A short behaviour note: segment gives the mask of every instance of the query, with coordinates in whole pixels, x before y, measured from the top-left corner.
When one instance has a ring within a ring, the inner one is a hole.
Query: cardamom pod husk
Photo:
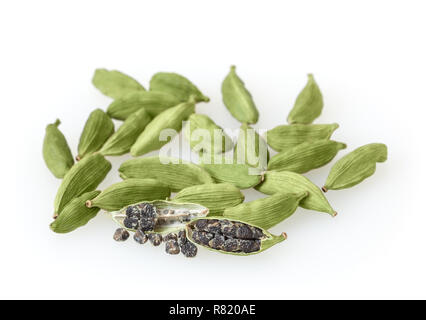
[[[336,155],[339,151],[346,148],[346,144],[330,140],[321,140],[313,142],[306,142],[284,151],[277,154],[271,158],[268,164],[268,171],[289,171],[299,173],[305,173],[309,171],[323,166],[329,163]]]
[[[209,102],[210,99],[204,95],[202,93],[193,83],[186,78],[176,73],[160,72],[153,75],[150,81],[150,90],[169,93],[178,98],[182,102],[188,101],[188,100],[192,94],[195,98],[196,102]]]
[[[280,125],[266,132],[268,145],[278,152],[286,150],[305,142],[311,142],[330,139],[332,133],[340,126],[334,122],[333,124],[314,124],[306,125],[302,124],[284,125]]]
[[[277,193],[289,193],[308,192],[308,196],[300,201],[299,206],[306,209],[327,213],[333,216],[337,215],[336,211],[333,209],[324,195],[318,187],[305,177],[297,173],[286,171],[267,171],[264,176],[264,181],[255,188],[262,193],[271,195]]]
[[[169,187],[173,192],[177,192],[187,187],[214,182],[213,178],[203,169],[198,165],[179,159],[155,156],[153,157],[149,157],[133,159],[124,162],[119,169],[120,177],[124,179],[135,178],[142,179],[149,178],[158,180],[161,183]]]
[[[78,153],[77,160],[81,160],[85,156],[101,149],[104,144],[108,139],[114,132],[114,124],[111,119],[104,111],[100,109],[95,109],[90,115],[85,125],[82,133],[80,137],[78,148]]]
[[[232,149],[233,145],[232,139],[225,133],[223,129],[216,124],[211,118],[205,115],[193,113],[188,119],[188,121],[184,129],[184,135],[194,152],[205,151],[211,153],[223,153]]]
[[[52,222],[50,226],[51,230],[57,233],[68,233],[74,230],[87,224],[90,220],[94,218],[100,210],[99,208],[88,208],[84,205],[86,201],[95,197],[100,194],[100,191],[92,191],[85,193],[80,196],[73,199],[64,207],[61,213],[54,222]]]
[[[269,159],[269,153],[267,144],[265,140],[257,133],[255,129],[251,128],[247,123],[243,123],[240,128],[237,142],[234,149],[234,161],[237,163],[244,163],[248,165],[266,170]]]
[[[233,117],[242,123],[254,124],[258,121],[259,115],[257,108],[250,93],[246,88],[244,82],[240,79],[236,73],[236,67],[231,65],[231,70],[224,80],[222,84],[222,93],[223,101],[225,105],[231,113]]]
[[[308,81],[306,85],[300,93],[297,98],[293,107],[288,116],[287,120],[289,124],[311,124],[316,118],[320,116],[323,108],[323,98],[320,90],[312,74],[308,74]]]
[[[201,162],[200,166],[207,171],[214,180],[219,183],[230,183],[240,189],[246,189],[251,188],[259,184],[263,180],[263,176],[261,170],[257,169],[245,164],[229,163],[230,164],[202,163]]]
[[[110,212],[110,215],[115,222],[122,227],[130,231],[137,231],[137,229],[141,227],[137,217],[133,226],[129,226],[127,219],[133,219],[137,215],[141,216],[141,211],[148,205],[150,205],[152,209],[151,214],[152,224],[150,230],[144,230],[143,233],[152,233],[167,234],[183,230],[188,222],[194,219],[207,216],[209,212],[208,208],[195,203],[176,203],[172,201],[157,200],[153,201],[146,201],[125,207],[118,211]]]
[[[174,96],[166,92],[150,91],[139,91],[137,92],[133,92],[126,94],[112,102],[107,108],[107,112],[110,117],[119,120],[124,120],[136,111],[143,109],[152,117],[154,117],[166,110],[179,104],[180,100]]]
[[[186,231],[187,239],[193,243],[201,246],[212,251],[228,254],[244,256],[260,253],[280,242],[284,241],[288,236],[284,233],[278,235],[274,235],[264,229],[240,220],[234,220],[217,217],[207,217],[203,218],[198,218],[193,220],[186,225]]]
[[[73,165],[74,164],[74,160],[66,139],[62,133],[58,128],[61,122],[58,118],[56,122],[47,126],[43,144],[43,156],[46,164],[48,168],[56,178],[63,178]]]
[[[206,184],[188,187],[178,192],[172,200],[173,202],[196,203],[206,207],[209,209],[209,215],[213,215],[215,216],[222,215],[225,209],[233,207],[243,202],[245,198],[239,189],[233,185],[228,183],[222,183],[218,184]]]
[[[93,154],[86,157],[74,165],[66,174],[57,192],[54,203],[54,217],[57,217],[68,202],[77,197],[87,192],[95,190],[100,183],[104,180],[111,168],[111,163],[104,158],[101,154]]]
[[[372,143],[360,147],[351,152],[336,162],[332,167],[323,189],[324,193],[328,190],[337,190],[351,187],[359,183],[374,174],[377,162],[385,162],[387,159],[387,145],[380,143]]]
[[[125,154],[129,152],[131,147],[135,142],[146,126],[152,119],[149,115],[144,109],[140,109],[140,110],[129,116],[125,121],[113,135],[108,139],[99,152],[106,156],[116,156]]]
[[[166,110],[157,116],[149,123],[131,148],[131,155],[135,157],[143,155],[151,151],[157,150],[166,144],[176,135],[182,130],[182,122],[195,112],[195,103],[193,99],[190,99],[190,101],[179,104],[176,106]]]
[[[153,179],[128,179],[121,182],[113,184],[101,192],[100,194],[93,198],[86,201],[86,206],[90,208],[93,207],[97,207],[107,211],[116,211],[132,204],[144,201],[148,201],[166,199],[170,196],[171,192],[169,188],[158,181]]]
[[[268,229],[288,218],[295,212],[298,207],[301,200],[308,196],[308,192],[304,191],[305,192],[293,193],[277,193],[271,196],[240,204],[231,208],[226,209],[223,214],[225,218],[241,220],[265,229]]]
[[[105,95],[115,99],[119,98],[124,95],[132,92],[139,91],[145,91],[145,88],[137,81],[131,77],[119,71],[114,70],[100,69],[96,69],[92,81],[93,85]]]

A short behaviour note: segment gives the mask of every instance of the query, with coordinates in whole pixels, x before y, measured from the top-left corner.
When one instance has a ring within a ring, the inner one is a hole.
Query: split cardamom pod
[[[110,212],[112,219],[122,227],[130,231],[141,231],[147,234],[157,233],[158,234],[169,234],[173,232],[177,232],[183,230],[186,224],[190,221],[197,218],[205,217],[210,212],[207,208],[198,204],[188,203],[176,203],[171,201],[157,200],[137,203],[123,208],[118,211]]]
[[[114,211],[119,210],[129,205],[143,201],[149,201],[169,198],[171,193],[170,188],[153,179],[128,179],[121,182],[111,185],[94,198],[86,200],[86,205],[88,208],[97,207],[107,211]]]
[[[166,110],[179,104],[180,100],[174,96],[166,92],[150,91],[138,91],[126,94],[112,102],[107,108],[107,112],[110,117],[119,120],[124,120],[135,112],[143,108],[152,117],[154,117]]]
[[[74,230],[87,224],[90,220],[94,218],[100,210],[99,208],[88,208],[84,205],[86,201],[95,197],[100,194],[100,191],[90,191],[79,196],[71,200],[63,209],[60,216],[50,225],[51,230],[57,233],[68,233]]]
[[[131,92],[140,91],[145,91],[145,88],[137,81],[131,77],[119,71],[113,70],[110,71],[106,69],[96,69],[92,81],[93,85],[105,95],[115,99],[117,99],[126,94]]]
[[[289,171],[299,173],[305,173],[309,171],[323,166],[329,163],[336,155],[338,151],[346,148],[346,144],[330,140],[318,140],[320,141],[306,142],[284,151],[277,154],[271,158],[268,164],[268,170],[283,171]]]
[[[234,161],[237,163],[245,163],[251,166],[263,169],[266,169],[269,158],[269,154],[268,147],[266,142],[255,130],[245,123],[243,123],[240,128],[238,138],[236,145],[234,149]]]
[[[104,158],[101,154],[93,154],[86,157],[74,165],[66,174],[57,192],[54,203],[54,217],[58,216],[67,203],[73,199],[87,192],[95,190],[100,183],[104,180],[111,168],[111,163]]]
[[[332,167],[323,189],[324,193],[328,190],[337,190],[351,187],[359,183],[374,174],[377,162],[385,162],[387,159],[387,145],[380,143],[371,143],[358,148],[348,154],[336,162],[333,167]]]
[[[308,74],[308,81],[305,87],[300,93],[297,98],[293,107],[288,116],[287,120],[289,124],[311,124],[316,118],[320,116],[323,108],[323,98],[320,90],[312,74]]]
[[[218,184],[206,184],[188,187],[178,192],[172,200],[175,202],[192,203],[196,203],[204,206],[209,209],[209,215],[217,216],[222,215],[225,209],[233,207],[243,202],[245,197],[238,188],[231,184],[225,183]]]
[[[192,94],[195,98],[196,102],[209,102],[210,99],[204,95],[202,93],[193,83],[186,78],[176,73],[159,72],[153,75],[150,81],[150,91],[157,91],[169,93],[178,98],[182,102],[188,101],[188,100]]]
[[[177,192],[187,187],[203,184],[214,183],[213,178],[203,169],[198,165],[178,159],[154,156],[155,157],[149,157],[133,159],[126,161],[120,166],[119,171],[121,178],[126,179],[133,178],[142,179],[149,178],[158,180],[161,183],[169,187],[172,192]]]
[[[271,195],[277,193],[289,193],[308,192],[308,196],[300,201],[299,205],[303,208],[327,213],[333,216],[337,215],[336,211],[333,209],[324,195],[318,187],[305,177],[297,173],[286,171],[269,171],[265,173],[264,180],[260,185],[256,186],[257,190],[265,194]]]
[[[329,140],[332,134],[339,126],[339,125],[335,123],[333,124],[315,124],[305,125],[301,124],[285,125],[281,125],[267,131],[267,142],[275,151],[281,152],[305,142],[312,142],[320,140]]]
[[[288,236],[284,233],[277,236],[272,234],[266,230],[243,221],[226,219],[214,217],[208,217],[191,220],[186,226],[186,231],[187,239],[193,243],[213,251],[228,254],[244,256],[259,253],[264,251],[276,244],[285,240]]]
[[[223,129],[216,124],[211,118],[205,115],[193,113],[188,119],[188,121],[184,129],[185,138],[189,141],[191,148],[196,152],[202,151],[210,153],[223,153],[232,149],[233,145],[232,139],[225,133]]]
[[[291,216],[297,209],[301,200],[308,196],[308,192],[305,191],[297,193],[277,193],[269,197],[259,199],[249,202],[243,203],[233,207],[228,208],[224,211],[223,216],[230,219],[241,220],[265,229],[269,229],[279,223]]]
[[[259,184],[263,179],[262,173],[259,169],[243,164],[229,163],[231,164],[218,164],[214,163],[210,164],[206,163],[203,163],[199,165],[208,172],[210,176],[214,178],[216,182],[221,183],[230,183],[240,189],[247,189],[255,186]]]
[[[111,119],[104,111],[100,109],[95,109],[90,115],[86,123],[82,133],[80,139],[78,147],[78,153],[77,160],[81,159],[85,156],[94,152],[98,151],[104,144],[107,140],[114,132],[114,124]]]
[[[151,151],[157,150],[166,144],[176,135],[182,130],[182,122],[195,112],[195,101],[191,99],[187,102],[181,103],[176,106],[166,110],[157,116],[148,124],[135,143],[131,148],[131,155],[135,157],[143,155]]]
[[[240,79],[236,73],[236,67],[231,65],[231,70],[224,80],[222,84],[222,93],[223,101],[225,105],[231,113],[233,117],[242,123],[254,124],[258,121],[259,115],[257,108],[254,103],[253,99],[250,93],[246,88],[244,82]]]
[[[140,110],[129,116],[125,121],[113,135],[108,139],[99,152],[106,156],[116,156],[125,154],[129,152],[131,147],[135,142],[138,137],[142,132],[146,126],[152,119],[149,115],[144,109],[140,109]]]
[[[56,122],[47,126],[43,144],[43,156],[46,164],[48,168],[56,178],[63,178],[73,165],[74,164],[74,160],[66,139],[62,133],[58,128],[61,122],[58,118]]]

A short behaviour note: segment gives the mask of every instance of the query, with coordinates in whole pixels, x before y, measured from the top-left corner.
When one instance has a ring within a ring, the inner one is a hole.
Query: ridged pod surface
[[[305,173],[309,171],[323,166],[329,163],[336,155],[339,151],[346,148],[346,144],[330,140],[321,140],[313,142],[306,142],[277,154],[271,158],[268,164],[268,170],[283,171],[290,171],[298,173]]]
[[[289,124],[293,124],[297,123],[302,124],[310,124],[321,114],[323,107],[323,98],[320,90],[312,74],[308,74],[308,81],[306,85],[300,93],[297,98],[293,107],[288,116],[287,120]]]
[[[96,69],[92,81],[93,85],[104,94],[112,98],[117,99],[126,94],[137,91],[145,91],[145,88],[137,81],[131,77],[119,71],[114,70],[100,69]]]
[[[57,218],[50,226],[51,230],[57,233],[68,233],[82,226],[86,225],[89,221],[95,217],[100,210],[99,208],[88,208],[84,205],[86,201],[95,197],[100,194],[100,191],[90,191],[79,196],[70,201],[64,208],[61,213]]]
[[[236,163],[245,163],[251,166],[266,169],[269,158],[269,153],[267,144],[265,140],[260,136],[256,130],[252,128],[247,124],[243,123],[240,128],[237,142],[234,149],[234,159]]]
[[[187,139],[191,147],[195,152],[204,151],[211,153],[223,153],[233,148],[233,144],[232,139],[225,133],[223,129],[214,122],[211,118],[206,115],[193,113],[188,119],[187,125],[184,129],[185,138]]]
[[[332,190],[337,190],[351,187],[359,183],[374,174],[377,162],[385,162],[387,159],[387,145],[380,143],[371,143],[358,148],[345,156],[335,163],[330,172],[324,187],[323,186],[323,191]]]
[[[161,200],[170,197],[171,192],[169,188],[155,179],[128,179],[121,182],[113,184],[101,192],[100,194],[86,202],[86,207],[97,207],[107,211],[114,211],[119,210],[126,206],[136,203],[144,201]]]
[[[160,72],[153,75],[150,81],[150,90],[155,91],[166,92],[171,94],[178,98],[182,102],[187,101],[191,95],[195,97],[196,102],[208,102],[210,99],[204,95],[202,93],[191,81],[184,77],[176,73]]]
[[[60,120],[57,118],[56,122],[47,126],[43,144],[43,156],[46,164],[48,168],[56,178],[62,179],[74,164],[74,160],[71,152],[65,137],[62,133],[58,128],[60,124]]]
[[[225,183],[218,184],[207,184],[188,187],[178,192],[172,200],[175,202],[192,203],[197,203],[206,207],[209,209],[209,215],[215,216],[222,215],[225,209],[233,207],[243,202],[245,197],[238,188],[231,184]]]
[[[277,193],[289,193],[308,192],[308,196],[300,201],[300,206],[306,209],[327,213],[334,216],[338,213],[333,209],[324,195],[318,187],[305,177],[297,173],[285,171],[278,172],[276,171],[266,172],[264,181],[258,186],[255,188],[260,192],[271,195]]]
[[[329,140],[332,134],[339,126],[338,124],[335,123],[331,124],[317,124],[305,125],[301,124],[287,125],[281,125],[267,131],[267,141],[268,145],[278,152],[286,150],[305,142],[312,142],[320,140]]]
[[[246,88],[244,82],[240,79],[236,73],[236,67],[231,65],[231,70],[224,80],[222,84],[222,93],[223,101],[225,105],[228,109],[234,118],[243,123],[253,124],[258,121],[259,115],[257,108],[250,93]]]
[[[104,111],[100,109],[95,109],[90,115],[85,125],[82,133],[80,137],[78,148],[78,153],[77,160],[81,159],[85,156],[101,149],[101,148],[108,139],[114,132],[114,124],[111,119]]]
[[[241,220],[265,229],[269,229],[279,223],[291,216],[297,209],[301,200],[308,196],[308,192],[304,191],[305,192],[293,193],[277,193],[271,196],[244,203],[225,210],[223,214],[225,218]]]
[[[125,121],[113,135],[108,139],[99,152],[106,156],[116,156],[125,154],[129,152],[131,147],[135,142],[146,126],[152,119],[149,115],[144,109],[140,109],[140,110],[129,116]]]
[[[199,166],[195,164],[178,159],[168,158],[155,156],[128,160],[124,162],[119,169],[120,176],[124,179],[134,178],[141,179],[149,178],[158,180],[161,183],[169,187],[173,192],[177,192],[183,189],[191,186],[209,183],[214,183],[213,178],[203,169]]]
[[[132,92],[122,96],[114,101],[108,106],[107,111],[108,115],[113,118],[119,120],[124,120],[135,112],[143,108],[152,117],[154,117],[166,110],[179,104],[180,100],[171,94],[163,92],[151,91],[141,91],[137,92]]]
[[[181,131],[182,127],[182,122],[186,120],[189,116],[195,112],[195,103],[191,98],[191,101],[181,103],[176,106],[166,110],[153,119],[146,127],[134,144],[131,149],[131,154],[135,157],[143,155],[151,151],[157,150],[169,142],[175,135]],[[163,133],[167,133],[167,137],[162,137]]]
[[[105,159],[101,154],[93,154],[86,157],[74,165],[66,174],[57,192],[54,203],[54,216],[60,215],[61,211],[69,201],[87,192],[95,190],[99,184],[103,181],[106,176],[111,169],[111,163]]]

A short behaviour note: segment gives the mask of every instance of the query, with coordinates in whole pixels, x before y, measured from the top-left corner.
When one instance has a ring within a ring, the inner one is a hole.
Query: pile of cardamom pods
[[[67,233],[85,225],[103,209],[119,226],[113,238],[118,241],[125,241],[134,231],[134,240],[141,244],[150,241],[155,247],[165,241],[165,251],[170,254],[182,253],[189,258],[196,255],[198,246],[218,252],[239,255],[248,255],[261,252],[286,239],[286,234],[274,235],[267,230],[293,215],[298,207],[326,213],[334,217],[337,213],[323,194],[328,191],[349,188],[363,181],[375,172],[377,163],[387,160],[387,146],[380,143],[372,143],[359,147],[337,161],[333,166],[321,190],[302,174],[329,164],[346,145],[330,139],[338,124],[312,124],[323,110],[323,96],[312,75],[308,74],[308,82],[298,96],[285,124],[275,127],[262,136],[249,126],[258,122],[259,113],[251,95],[232,66],[222,85],[223,102],[233,117],[241,123],[237,139],[232,139],[208,116],[196,113],[196,103],[210,101],[190,80],[176,73],[157,73],[151,78],[148,91],[136,80],[120,72],[97,68],[92,82],[102,93],[114,99],[105,111],[97,109],[90,114],[80,138],[75,162],[65,137],[59,129],[60,120],[47,126],[43,147],[43,155],[47,166],[54,176],[62,180],[54,201],[54,220],[49,227],[56,233]],[[193,151],[199,155],[199,164],[178,159],[161,157],[140,157],[165,145],[182,130]],[[123,180],[101,191],[95,190],[112,168],[106,157],[130,153],[135,158],[122,163],[118,173]],[[244,203],[244,195],[239,190],[253,188],[270,196]],[[219,139],[201,139],[197,132],[206,132],[211,136],[219,134]],[[116,131],[113,119],[123,121]],[[268,147],[279,152],[270,158]],[[224,155],[229,151],[233,151],[233,158]]]

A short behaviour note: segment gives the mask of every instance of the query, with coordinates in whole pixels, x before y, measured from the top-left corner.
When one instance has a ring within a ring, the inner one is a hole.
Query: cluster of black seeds
[[[126,217],[123,222],[124,226],[130,229],[139,230],[145,232],[154,230],[157,220],[157,216],[156,211],[154,206],[148,203],[142,203],[133,206],[129,206],[126,210]]]
[[[193,226],[192,237],[193,241],[201,245],[211,247],[209,248],[231,252],[240,252],[249,253],[259,251],[261,246],[261,239],[265,236],[261,229],[239,222],[235,222],[227,220],[209,219],[200,219],[195,222]]]

